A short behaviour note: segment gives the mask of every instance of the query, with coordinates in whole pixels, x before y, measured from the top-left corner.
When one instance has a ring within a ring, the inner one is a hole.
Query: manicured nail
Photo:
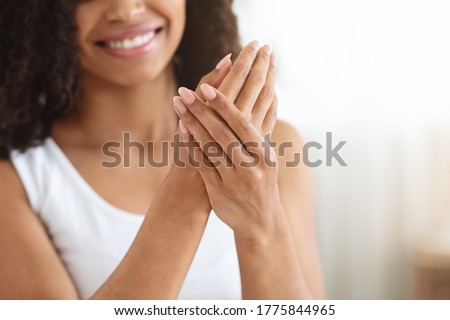
[[[189,104],[189,105],[194,103],[196,99],[192,92],[189,89],[182,87],[179,89],[179,93],[181,97],[184,101],[185,103]]]
[[[263,48],[264,53],[268,55],[270,55],[272,53],[272,49],[270,45],[266,44]]]
[[[277,56],[274,52],[273,54],[272,52],[270,61],[272,65],[276,66],[277,64]]]
[[[210,85],[206,84],[202,84],[201,87],[201,91],[202,91],[204,95],[207,100],[211,101],[215,99],[217,95],[213,88]]]
[[[249,44],[252,48],[257,49],[261,48],[260,47],[260,45],[259,41],[255,40],[253,41]]]
[[[173,102],[175,107],[180,114],[185,114],[187,111],[186,105],[185,107],[183,100],[179,97],[177,96],[173,98]]]
[[[232,53],[231,53],[226,56],[217,64],[216,69],[216,70],[220,70],[221,69],[227,64],[232,61],[231,60]]]
[[[179,124],[180,132],[185,136],[189,135],[189,131],[188,130],[182,121],[181,119],[179,122]]]

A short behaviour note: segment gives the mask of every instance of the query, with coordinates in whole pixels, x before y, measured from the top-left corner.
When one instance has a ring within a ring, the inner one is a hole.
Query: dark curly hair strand
[[[71,111],[77,99],[79,74],[78,47],[76,36],[77,28],[74,17],[77,0],[3,0],[0,13],[0,158],[8,158],[13,150],[24,151],[29,148],[40,144],[50,135],[53,122]],[[178,83],[182,86],[194,88],[202,76],[209,72],[220,59],[228,53],[238,54],[240,47],[236,15],[232,11],[232,0],[186,0],[187,21],[185,34],[176,54]]]

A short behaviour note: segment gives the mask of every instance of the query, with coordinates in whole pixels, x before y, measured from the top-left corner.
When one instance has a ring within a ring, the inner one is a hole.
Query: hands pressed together
[[[185,88],[180,88],[178,96],[174,98],[174,108],[180,119],[179,128],[183,141],[196,144],[189,156],[194,161],[206,188],[211,206],[221,220],[233,229],[237,237],[246,238],[260,237],[273,227],[277,216],[283,213],[277,185],[278,171],[275,151],[268,145],[265,135],[271,134],[276,122],[277,98],[275,93],[276,73],[276,57],[268,45],[261,48],[258,42],[254,41],[244,48],[233,65],[228,55],[218,65],[216,70],[219,81],[208,81],[207,77],[201,83],[195,92]]]

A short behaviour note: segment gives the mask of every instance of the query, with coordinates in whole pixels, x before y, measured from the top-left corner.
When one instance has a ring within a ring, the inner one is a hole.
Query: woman
[[[302,165],[290,169],[284,164],[302,149],[301,140],[293,128],[276,120],[275,74],[276,60],[269,47],[253,42],[245,47],[233,63],[227,54],[239,51],[237,28],[230,1],[140,0],[27,1],[20,6],[12,1],[4,5],[1,14],[1,152],[4,159],[0,164],[1,183],[0,188],[0,297],[10,299],[250,299],[298,299],[323,297],[323,286],[315,238],[310,174]],[[160,159],[167,154],[163,142],[179,138],[198,147],[170,150],[171,167],[142,166],[142,152],[152,152],[152,157]],[[277,156],[275,147],[264,156],[262,146],[241,146],[245,141],[262,142],[265,133],[272,133],[273,142],[294,141],[294,147]],[[238,164],[267,156],[278,166],[271,166],[265,160],[249,167]],[[212,141],[219,152],[211,154],[201,147]],[[121,163],[110,168],[111,154],[119,157]],[[120,142],[114,149],[106,148],[108,142]],[[127,132],[133,141],[123,141]],[[233,143],[238,147],[230,149],[224,147]],[[175,157],[186,165],[176,165]]]

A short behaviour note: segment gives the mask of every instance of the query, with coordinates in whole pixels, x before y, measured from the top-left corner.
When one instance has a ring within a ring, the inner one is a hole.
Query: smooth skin
[[[214,199],[207,194],[204,180],[197,169],[189,166],[182,168],[175,166],[161,169],[137,167],[137,155],[133,155],[131,168],[102,169],[98,165],[104,158],[100,148],[105,141],[120,139],[122,132],[131,132],[134,140],[160,142],[170,140],[177,129],[176,113],[169,106],[176,91],[174,75],[170,60],[182,36],[184,17],[184,0],[159,1],[110,1],[92,0],[81,2],[76,13],[80,28],[79,40],[82,48],[82,94],[76,111],[54,124],[52,136],[79,172],[98,194],[113,205],[131,212],[147,212],[144,222],[127,254],[111,276],[92,298],[97,299],[176,299],[204,231]],[[267,281],[272,276],[286,282],[280,275],[279,266],[294,283],[301,283],[301,292],[294,286],[285,292],[279,285],[276,291],[286,298],[323,298],[323,280],[316,246],[311,176],[306,167],[284,168],[280,165],[278,169],[278,192],[284,211],[271,213],[286,216],[285,221],[291,231],[290,236],[271,234],[281,247],[261,246],[256,233],[237,242],[245,299],[268,298],[274,294]],[[44,226],[30,207],[25,191],[10,161],[0,161],[0,258],[0,299],[79,299],[76,288],[58,255]],[[233,64],[228,60],[220,70],[216,69],[202,79],[201,83],[207,83],[215,87],[243,113],[260,135],[273,131],[272,139],[276,141],[293,141],[295,147],[277,161],[281,163],[302,149],[302,141],[293,128],[282,122],[275,123],[276,105],[273,71],[267,54],[248,45]],[[125,64],[105,56],[93,43],[108,27],[137,25],[155,19],[163,19],[166,27],[161,48],[144,59]],[[278,258],[278,249],[288,265],[271,263],[272,258]],[[205,98],[200,85],[194,93],[200,100]],[[182,152],[182,156],[186,161],[190,155]],[[148,63],[152,68],[139,67]],[[223,210],[222,217],[227,216],[227,210]],[[189,191],[185,190],[184,185],[190,185]]]

